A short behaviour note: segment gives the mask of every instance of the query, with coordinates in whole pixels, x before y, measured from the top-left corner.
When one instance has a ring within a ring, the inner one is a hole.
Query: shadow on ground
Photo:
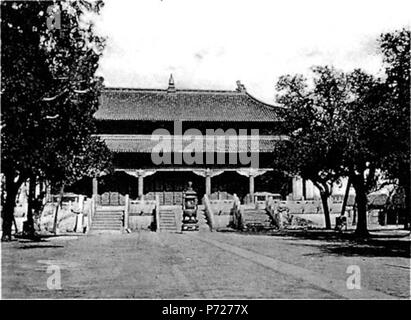
[[[384,241],[383,243],[380,241],[368,241],[370,242],[359,244],[361,243],[354,243],[348,242],[346,245],[342,244],[337,245],[333,244],[314,245],[306,244],[300,244],[296,243],[290,245],[295,245],[314,246],[320,249],[321,253],[308,254],[309,256],[313,256],[322,257],[333,255],[345,256],[378,257],[397,257],[410,258],[410,246],[409,242],[403,241]]]
[[[404,230],[372,230],[369,238],[357,238],[353,231],[338,232],[331,230],[284,230],[286,231],[264,232],[241,232],[241,234],[248,235],[266,235],[285,238],[290,241],[290,245],[297,246],[311,246],[320,249],[321,253],[309,254],[317,257],[333,255],[348,256],[383,257],[399,257],[410,258],[410,246],[411,242],[409,236],[410,233]],[[304,240],[312,240],[323,241],[319,244],[315,244],[309,243]]]
[[[62,248],[65,246],[61,245],[24,245],[17,248],[20,249],[37,249],[42,248],[40,249],[47,248]]]

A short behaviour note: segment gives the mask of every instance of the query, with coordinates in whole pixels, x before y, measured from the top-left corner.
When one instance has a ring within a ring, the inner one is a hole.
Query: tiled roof
[[[159,144],[159,139],[152,139],[152,135],[99,135],[102,140],[104,140],[109,149],[114,152],[125,153],[151,153],[154,147]],[[214,146],[214,152],[235,153],[239,151],[244,152],[245,147],[249,153],[253,144],[250,142],[250,136],[246,137],[238,137],[238,146],[232,142],[231,144],[229,139],[222,140],[217,140],[217,137],[208,137],[201,139],[189,139],[187,140],[181,139],[182,142],[181,147],[183,151],[189,144],[197,150],[209,151]],[[282,140],[286,140],[287,136],[259,136],[257,141],[259,141],[257,150],[253,150],[251,151],[266,152],[272,152],[277,141]],[[165,151],[174,151],[174,143],[173,136],[170,136],[170,145],[171,150],[162,150]],[[223,141],[223,143],[219,143],[218,141]],[[223,139],[227,137],[221,136]]]
[[[141,89],[105,89],[102,93],[99,110],[94,115],[97,120],[141,120],[164,121],[173,121],[177,120],[186,121],[228,121],[265,122],[280,121],[276,112],[277,107],[261,102],[253,97],[245,91],[224,91],[202,90],[182,90],[174,89],[171,93],[167,90]]]

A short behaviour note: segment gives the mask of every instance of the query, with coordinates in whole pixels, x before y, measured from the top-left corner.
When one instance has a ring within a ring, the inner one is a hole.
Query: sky
[[[345,71],[361,68],[372,74],[382,75],[382,62],[376,40],[381,33],[411,25],[411,0],[405,0],[270,0],[105,0],[105,6],[96,21],[97,32],[107,37],[107,44],[97,74],[104,76],[106,87],[167,88],[170,74],[174,77],[176,88],[235,90],[237,80],[241,80],[250,94],[267,103],[274,103],[275,84],[281,75],[300,73],[309,76],[311,66],[328,64]]]

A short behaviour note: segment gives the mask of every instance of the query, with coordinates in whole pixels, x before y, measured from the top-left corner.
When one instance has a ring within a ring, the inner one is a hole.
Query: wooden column
[[[206,171],[205,182],[205,192],[207,196],[210,196],[211,192],[211,172],[208,168]]]
[[[144,191],[144,172],[142,169],[138,174],[138,196],[141,201],[143,199]]]
[[[253,173],[250,173],[249,178],[249,192],[251,199],[252,204],[254,201],[254,178],[255,178]]]
[[[92,182],[92,193],[94,197],[95,195],[95,198],[98,194],[98,181],[97,177],[93,177]]]
[[[124,229],[128,229],[129,211],[129,194],[127,194],[125,195],[125,199],[124,216]]]
[[[84,201],[84,197],[83,195],[79,195],[78,202],[78,213],[76,217],[77,221],[76,222],[76,226],[75,231],[78,232],[83,232],[83,215]]]
[[[314,198],[314,186],[312,181],[310,180],[306,180],[305,182],[306,194],[305,198],[309,200],[313,200]]]
[[[48,202],[52,200],[51,197],[51,185],[50,183],[46,183],[46,202]]]
[[[99,202],[98,195],[98,179],[96,175],[92,180],[92,200],[92,208],[91,215],[89,216],[94,216],[95,211],[97,206],[97,204],[102,204]],[[91,220],[89,220],[89,224],[88,228],[90,228]]]
[[[300,177],[294,177],[292,181],[292,194],[293,200],[301,200],[303,197],[302,178]]]

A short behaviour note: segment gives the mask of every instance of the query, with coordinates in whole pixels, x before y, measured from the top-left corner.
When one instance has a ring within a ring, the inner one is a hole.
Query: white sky
[[[308,73],[311,65],[330,64],[347,71],[358,67],[377,74],[381,69],[381,58],[375,41],[380,33],[411,25],[411,0],[346,0],[342,1],[326,0],[284,0],[278,1],[270,0],[105,0],[105,6],[97,24],[100,33],[107,36],[107,45],[98,73],[105,77],[105,85],[118,87],[167,88],[169,75],[173,73],[177,88],[222,89],[234,90],[236,80],[241,80],[251,94],[264,101],[272,103],[275,95],[274,86],[279,76],[288,73]]]

